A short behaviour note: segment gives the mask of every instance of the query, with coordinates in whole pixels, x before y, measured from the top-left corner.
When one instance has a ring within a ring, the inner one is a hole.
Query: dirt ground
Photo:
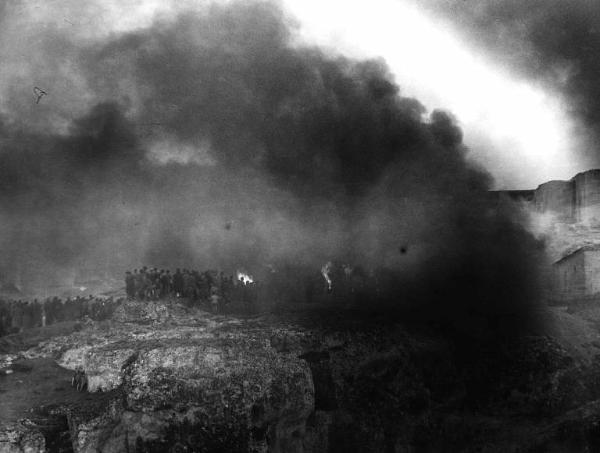
[[[35,415],[31,408],[46,407],[77,402],[97,398],[92,394],[85,392],[77,392],[71,385],[72,372],[59,366],[51,359],[34,359],[30,360],[19,358],[0,363],[0,424],[16,421],[26,417],[30,418]],[[46,327],[32,329],[21,333],[0,338],[0,355],[7,357],[34,346],[40,342],[56,336],[66,335],[81,329],[81,325],[76,322],[63,322]]]
[[[9,369],[11,374],[0,373],[0,423],[12,422],[22,418],[31,417],[33,412],[32,408],[44,406],[65,404],[84,401],[88,398],[94,399],[94,395],[86,392],[77,392],[71,385],[72,372],[60,367],[51,359],[36,359],[32,360],[21,360],[13,362]]]

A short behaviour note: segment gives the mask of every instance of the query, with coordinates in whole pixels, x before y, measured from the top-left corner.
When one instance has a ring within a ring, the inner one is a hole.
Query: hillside
[[[569,314],[561,310],[545,311],[545,328],[531,335],[492,345],[419,326],[415,322],[330,308],[247,318],[218,316],[174,304],[159,302],[129,302],[118,309],[112,320],[86,323],[44,336],[41,332],[32,348],[17,336],[7,337],[2,344],[3,375],[0,379],[0,404],[5,409],[0,436],[0,451],[25,451],[45,445],[49,451],[161,451],[205,451],[344,452],[360,447],[360,451],[412,451],[418,448],[458,451],[562,451],[572,445],[595,449],[595,423],[600,422],[599,337],[596,313]],[[88,391],[80,394],[70,386],[70,370],[82,369],[87,377]]]

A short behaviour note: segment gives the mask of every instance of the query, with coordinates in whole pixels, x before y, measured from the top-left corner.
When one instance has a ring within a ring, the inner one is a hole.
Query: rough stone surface
[[[585,224],[600,224],[600,168],[576,174],[570,181],[550,181],[541,185],[534,191],[533,204],[536,211],[553,213],[560,222],[577,222]]]
[[[550,181],[539,186],[534,192],[534,197],[533,201],[535,209],[539,212],[552,212],[556,214],[560,220],[567,222],[575,219],[576,207],[574,189],[574,180],[568,181]]]
[[[500,346],[458,339],[382,317],[324,311],[246,318],[217,316],[171,304],[130,302],[108,323],[93,323],[78,332],[46,340],[16,356],[39,360],[52,358],[65,367],[84,370],[90,383],[88,399],[47,409],[36,423],[7,424],[0,435],[1,451],[22,451],[26,448],[44,448],[44,442],[57,446],[67,433],[73,452],[349,452],[479,451],[488,452],[547,451],[596,451],[600,418],[600,343],[593,344],[599,332],[585,336],[585,342],[567,344],[558,334],[553,338],[541,335],[509,340]],[[65,422],[49,423],[52,415]],[[564,314],[574,323],[576,316]],[[574,354],[574,350],[585,350],[585,354]]]
[[[0,453],[42,453],[46,451],[44,437],[38,430],[28,425],[26,420],[24,421],[0,427]]]

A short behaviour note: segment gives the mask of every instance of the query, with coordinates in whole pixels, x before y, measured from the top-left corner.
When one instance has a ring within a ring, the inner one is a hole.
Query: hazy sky
[[[526,318],[537,298],[539,243],[523,227],[521,212],[511,205],[491,206],[487,190],[496,187],[533,187],[553,177],[571,177],[577,169],[569,164],[569,125],[555,97],[513,75],[479,48],[460,44],[455,24],[437,25],[407,4],[387,2],[294,2],[281,7],[270,2],[240,1],[216,5],[189,1],[17,0],[0,4],[0,255],[0,276],[34,288],[73,283],[76,275],[116,275],[140,265],[233,270],[243,269],[258,278],[272,278],[272,267],[311,280],[328,260],[351,263],[382,275],[382,301],[396,306],[417,301],[422,310],[458,321],[466,313],[521,313]],[[497,178],[495,187],[482,165]],[[40,88],[47,93],[36,103]]]
[[[573,125],[557,94],[516,75],[497,61],[473,40],[456,32],[460,27],[450,27],[451,19],[444,21],[424,11],[408,0],[345,1],[341,0],[286,0],[289,7],[300,20],[305,37],[349,54],[363,56],[382,56],[392,69],[404,94],[418,98],[428,109],[447,108],[456,115],[465,133],[464,141],[472,150],[472,158],[483,164],[495,176],[497,188],[530,188],[551,179],[568,179],[583,168],[576,158]]]
[[[587,168],[576,152],[585,143],[578,141],[577,124],[570,116],[559,95],[550,88],[516,73],[486,50],[482,44],[460,32],[460,24],[441,14],[435,17],[409,0],[283,0],[283,4],[298,21],[301,41],[318,44],[349,56],[384,58],[394,74],[404,96],[415,96],[430,111],[436,108],[447,109],[455,115],[464,132],[464,140],[471,150],[470,157],[481,164],[495,177],[497,188],[532,188],[550,179],[566,179]],[[171,15],[185,8],[196,8],[208,3],[197,0],[170,2],[161,0],[82,2],[74,0],[34,0],[21,3],[19,15],[23,22],[14,21],[8,35],[17,41],[23,30],[36,27],[66,29],[77,39],[94,39],[147,26],[159,15]],[[57,80],[40,80],[37,84],[43,85],[55,95],[61,91],[70,92],[79,88],[75,79],[56,87]],[[12,43],[4,45],[3,54],[21,52],[21,58],[30,58],[21,46],[36,46],[36,42]],[[14,85],[14,81],[4,78],[0,90]],[[4,102],[2,107],[5,112],[9,108]],[[10,65],[5,65],[4,71],[10,71]],[[11,74],[18,77],[18,69]],[[65,94],[65,105],[70,105]]]

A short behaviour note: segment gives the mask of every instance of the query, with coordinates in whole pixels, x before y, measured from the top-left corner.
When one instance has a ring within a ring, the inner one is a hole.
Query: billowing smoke
[[[461,131],[452,115],[439,110],[429,114],[417,100],[405,98],[382,60],[356,61],[296,43],[293,23],[275,4],[239,2],[159,19],[144,29],[76,40],[56,26],[37,31],[23,45],[40,42],[39,60],[22,63],[13,75],[2,110],[0,165],[0,194],[2,265],[6,273],[14,272],[32,279],[40,273],[86,269],[118,272],[140,264],[174,267],[214,267],[232,272],[242,267],[258,278],[273,267],[292,266],[319,274],[324,262],[345,262],[377,275],[383,292],[368,302],[380,307],[407,307],[454,320],[516,324],[529,316],[537,298],[538,244],[521,228],[519,216],[511,207],[491,205],[487,196],[490,176],[468,162]],[[25,94],[33,82],[49,93],[37,103]]]
[[[497,60],[501,60],[515,73],[550,88],[564,101],[573,117],[578,120],[581,127],[578,132],[584,142],[579,150],[581,159],[589,166],[600,166],[600,155],[597,151],[600,143],[600,61],[597,56],[600,51],[600,30],[598,22],[600,15],[600,3],[594,0],[567,2],[559,0],[536,0],[525,2],[517,0],[486,0],[474,2],[466,2],[462,0],[432,1],[418,2],[420,7],[429,6],[432,12],[445,18],[456,25],[458,33],[469,38],[477,46],[493,53]]]

